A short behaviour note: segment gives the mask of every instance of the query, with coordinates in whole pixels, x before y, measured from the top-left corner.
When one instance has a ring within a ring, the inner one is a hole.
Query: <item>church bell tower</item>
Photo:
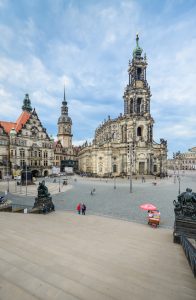
[[[72,132],[71,134],[72,121],[70,117],[68,115],[68,108],[66,99],[65,94],[65,87],[64,90],[64,98],[62,102],[61,111],[61,115],[58,120],[58,132],[57,136],[63,147],[64,148],[71,148],[72,146]]]
[[[129,81],[128,85],[126,86],[123,98],[124,100],[124,115],[132,120],[135,125],[133,131],[133,135],[135,142],[143,141],[146,144],[152,143],[153,131],[153,125],[154,121],[150,113],[150,101],[151,95],[149,86],[146,78],[147,60],[146,55],[142,56],[143,49],[139,45],[139,37],[137,33],[136,38],[136,46],[133,52],[132,60],[129,63],[128,71]]]

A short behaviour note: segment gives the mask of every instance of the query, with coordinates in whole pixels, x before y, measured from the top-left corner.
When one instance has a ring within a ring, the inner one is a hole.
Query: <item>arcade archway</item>
[[[37,170],[32,170],[32,177],[38,177],[39,175],[39,171]]]

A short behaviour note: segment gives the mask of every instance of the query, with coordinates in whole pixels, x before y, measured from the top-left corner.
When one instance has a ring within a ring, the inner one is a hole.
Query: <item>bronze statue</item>
[[[49,197],[50,195],[50,193],[48,193],[48,189],[45,184],[45,183],[44,179],[42,182],[39,182],[38,191],[38,197]]]
[[[186,192],[181,193],[178,197],[178,201],[174,200],[173,203],[175,207],[174,206],[174,210],[176,218],[184,219],[186,218],[190,218],[194,220],[196,219],[196,193],[194,193],[193,194],[192,189],[188,188],[187,187]]]
[[[55,210],[55,207],[52,201],[52,198],[49,192],[48,193],[48,189],[45,184],[45,183],[44,179],[42,182],[39,182],[38,191],[38,195],[35,199],[35,202],[33,208],[38,208],[40,212],[45,213],[47,213]]]

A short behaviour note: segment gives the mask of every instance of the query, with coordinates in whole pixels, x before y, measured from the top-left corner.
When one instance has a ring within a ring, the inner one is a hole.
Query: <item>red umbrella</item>
[[[144,210],[148,210],[153,211],[157,209],[156,206],[152,205],[154,204],[147,203],[145,204],[140,205],[140,208]]]

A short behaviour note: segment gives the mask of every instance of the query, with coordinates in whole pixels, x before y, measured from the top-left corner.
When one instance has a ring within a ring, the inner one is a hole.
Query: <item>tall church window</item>
[[[139,127],[137,129],[137,136],[142,136],[142,129],[143,128]]]
[[[130,113],[133,113],[133,99],[130,99]]]
[[[137,101],[136,112],[139,113],[141,112],[141,106],[142,98],[138,98]]]
[[[157,165],[154,165],[154,171],[156,174],[157,170]]]
[[[117,171],[117,165],[115,163],[113,166],[113,173],[116,173]]]
[[[137,68],[137,80],[141,80],[142,70],[141,68]]]

